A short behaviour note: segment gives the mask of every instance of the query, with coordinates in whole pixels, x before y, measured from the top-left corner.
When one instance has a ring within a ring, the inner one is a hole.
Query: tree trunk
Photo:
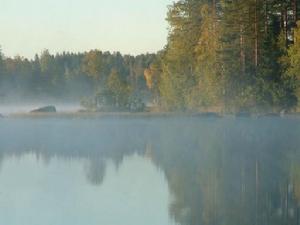
[[[212,11],[213,21],[214,33],[216,30],[216,0],[212,0]]]
[[[297,5],[298,7],[297,1],[299,0],[293,0],[292,3],[293,12],[293,16],[295,24],[296,24],[296,23],[298,19],[298,14],[297,16],[298,12]]]
[[[267,0],[264,0],[265,14],[265,19],[264,17],[265,21],[264,26],[265,26],[264,31],[265,31],[265,35],[267,35],[268,31],[268,5]]]
[[[255,26],[254,29],[255,34],[253,35],[255,35],[255,39],[254,54],[254,60],[255,68],[257,68],[258,64],[258,21],[257,4],[257,0],[255,0],[255,4],[254,15],[255,16],[254,21]]]
[[[240,24],[240,56],[241,72],[244,76],[245,74],[245,59],[244,44],[244,33],[243,35],[244,31],[243,26],[244,25]]]
[[[288,18],[287,11],[288,11],[287,7],[285,7],[284,12],[284,26],[285,42],[287,48],[288,46],[289,43],[288,42]]]

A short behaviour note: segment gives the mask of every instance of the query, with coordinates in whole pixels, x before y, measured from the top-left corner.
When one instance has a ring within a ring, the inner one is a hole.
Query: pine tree
[[[195,82],[195,48],[198,43],[201,23],[201,18],[200,11],[202,4],[202,2],[198,0],[182,0],[175,3],[170,7],[167,19],[170,24],[170,32],[162,64],[162,75],[161,79],[160,90],[162,101],[167,108],[172,109],[177,109],[181,110],[186,108],[186,98]]]
[[[188,103],[189,108],[194,108],[209,107],[221,104],[220,103],[220,99],[222,90],[222,81],[220,63],[218,50],[219,51],[221,47],[219,40],[220,37],[219,24],[218,24],[215,12],[215,5],[204,4],[201,9],[202,21],[200,31],[199,40],[195,49],[196,56],[195,77],[196,83],[194,87],[192,88]]]

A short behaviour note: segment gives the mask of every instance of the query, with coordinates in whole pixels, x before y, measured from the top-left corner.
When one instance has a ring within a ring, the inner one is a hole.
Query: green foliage
[[[126,108],[126,105],[127,107],[129,101],[129,97],[131,93],[131,90],[129,86],[126,81],[122,80],[119,74],[116,70],[112,70],[112,71],[108,78],[107,83],[107,87],[111,94],[112,100],[112,105],[116,107],[117,108]]]
[[[290,80],[294,81],[294,83],[296,90],[297,94],[296,92],[298,99],[300,96],[299,84],[300,78],[300,22],[297,23],[297,27],[294,31],[294,44],[289,48],[288,53],[288,60],[289,66],[287,71],[286,74],[290,79]]]
[[[220,32],[219,27],[215,20],[215,16],[212,9],[208,4],[204,4],[201,9],[201,14],[202,18],[201,27],[198,44],[197,44],[195,49],[196,57],[196,65],[195,69],[196,85],[193,87],[189,96],[188,107],[191,108],[207,107],[220,104],[221,91],[222,81],[221,75],[220,61],[218,51],[221,47],[219,40],[220,36]]]
[[[46,49],[41,55],[37,55],[31,60],[22,57],[8,58],[0,54],[0,92],[1,100],[6,99],[11,101],[15,99],[41,100],[46,98],[50,98],[62,101],[77,101],[90,95],[94,102],[98,91],[107,88],[107,81],[112,70],[116,71],[120,79],[125,82],[128,87],[143,96],[143,92],[146,88],[146,82],[144,78],[144,71],[155,59],[155,54],[147,54],[135,56],[123,55],[117,52],[115,53],[103,52],[96,50],[84,53],[65,53],[53,55]],[[90,102],[86,100],[83,102]]]
[[[101,80],[102,76],[101,78],[102,73],[103,61],[102,52],[97,50],[92,50],[85,55],[83,59],[83,63],[82,68],[85,73],[89,76],[93,78],[98,81]]]
[[[128,106],[127,106],[130,112],[143,112],[145,111],[145,107],[146,107],[144,102],[143,101],[139,96],[136,95],[132,95],[129,97]]]
[[[164,107],[169,110],[182,110],[186,109],[188,95],[195,82],[195,66],[196,60],[194,51],[199,39],[201,15],[200,16],[201,1],[190,0],[188,1],[179,1],[175,3],[170,7],[167,19],[171,25],[170,32],[166,49],[162,58],[162,72],[159,90],[161,94],[161,102]]]
[[[242,0],[226,1],[204,1],[182,0],[176,2],[170,7],[167,19],[170,25],[170,31],[167,45],[162,59],[161,68],[162,72],[159,87],[162,102],[167,109],[176,110],[198,110],[217,107],[227,111],[276,111],[293,109],[297,103],[296,92],[297,86],[295,76],[289,76],[285,74],[296,74],[300,69],[297,64],[297,49],[292,44],[294,22],[297,17],[294,1],[277,1],[271,2],[259,0],[255,1]],[[288,50],[290,60],[294,61],[292,68],[289,68]],[[299,35],[295,30],[295,37]]]

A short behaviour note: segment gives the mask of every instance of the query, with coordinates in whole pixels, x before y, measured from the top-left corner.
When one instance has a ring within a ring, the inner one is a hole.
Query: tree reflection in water
[[[177,118],[163,119],[151,119],[61,120],[5,120],[0,128],[0,155],[1,163],[6,157],[20,156],[31,152],[44,158],[47,163],[51,163],[51,158],[56,157],[68,160],[79,158],[89,160],[85,168],[87,180],[94,185],[101,185],[105,177],[106,161],[111,159],[118,169],[124,158],[136,154],[149,158],[165,174],[172,197],[169,208],[169,212],[174,221],[183,225],[196,225],[200,224],[215,225],[287,225],[300,224],[300,124],[297,119],[266,118],[256,119],[243,118],[237,119]]]

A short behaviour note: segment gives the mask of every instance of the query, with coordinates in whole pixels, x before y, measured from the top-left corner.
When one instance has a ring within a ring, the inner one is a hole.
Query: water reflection
[[[151,161],[164,175],[168,186],[171,197],[169,201],[169,215],[174,223],[184,225],[196,225],[200,224],[215,225],[268,225],[300,224],[300,122],[296,119],[265,118],[261,119],[224,119],[174,118],[172,119],[116,119],[94,120],[4,120],[0,127],[0,158],[2,163],[14,156],[21,158],[30,153],[43,160],[46,165],[51,164],[52,159],[61,159],[65,162],[75,160],[85,160],[84,169],[86,179],[92,186],[101,187],[107,178],[107,161],[112,161],[114,166],[118,171],[125,158],[130,158],[137,155]],[[141,188],[138,192],[148,195]],[[118,186],[120,192],[124,187]]]
[[[91,159],[86,165],[86,175],[87,179],[91,184],[96,185],[101,185],[104,179],[106,170],[106,163],[104,159],[98,158],[100,159]]]

